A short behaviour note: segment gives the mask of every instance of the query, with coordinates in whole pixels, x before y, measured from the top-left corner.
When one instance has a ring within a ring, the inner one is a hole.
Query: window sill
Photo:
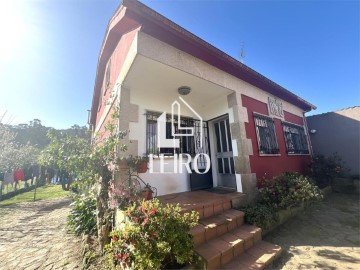
[[[154,160],[157,160],[162,158],[167,159],[174,159],[174,155],[177,155],[179,157],[181,155],[182,157],[186,157],[185,154],[180,154],[168,155],[163,155],[163,157],[161,157],[158,155],[152,154],[154,156],[152,156]],[[192,159],[194,157],[189,154]],[[146,155],[149,156],[150,154]]]
[[[259,154],[259,156],[264,157],[278,157],[282,155],[280,154]]]
[[[288,156],[310,156],[311,154],[310,153],[306,154],[289,154],[288,152]]]

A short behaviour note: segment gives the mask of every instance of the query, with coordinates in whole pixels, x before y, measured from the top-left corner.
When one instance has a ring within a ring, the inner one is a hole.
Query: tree
[[[40,164],[50,168],[59,170],[60,174],[60,177],[63,189],[68,189],[65,186],[64,179],[66,174],[71,179],[75,176],[80,174],[87,170],[87,163],[88,159],[87,156],[89,156],[91,152],[91,146],[89,140],[83,138],[79,136],[73,135],[63,132],[57,132],[53,130],[48,130],[48,137],[50,142],[46,148],[42,151],[39,160]]]
[[[96,185],[97,195],[96,193],[97,205],[97,228],[100,247],[103,249],[105,244],[109,243],[109,235],[111,228],[111,219],[112,213],[108,203],[109,197],[108,193],[110,180],[112,179],[113,173],[109,165],[116,169],[120,151],[126,151],[127,147],[121,140],[127,135],[127,131],[119,131],[117,127],[117,123],[119,116],[119,109],[116,109],[111,116],[111,120],[106,125],[104,133],[95,134],[91,142],[74,134],[67,134],[63,132],[57,134],[51,131],[48,134],[50,139],[50,143],[42,152],[40,160],[42,164],[65,170],[76,177],[74,182],[81,192],[87,192],[91,186]]]
[[[91,135],[87,127],[85,126],[80,126],[76,124],[67,129],[61,131],[63,132],[70,135],[75,136],[88,140],[90,140]]]
[[[41,120],[37,119],[33,119],[33,120],[28,123],[30,124],[21,124],[14,126],[10,126],[11,130],[15,132],[16,134],[16,141],[23,145],[28,144],[38,148],[41,149],[45,148],[49,143],[49,139],[47,136],[48,129],[49,130],[54,128],[47,127],[42,125]]]
[[[18,143],[15,139],[17,134],[9,128],[4,125],[0,124],[0,172],[10,171],[15,169],[22,168],[36,163],[39,155],[39,150],[32,146],[28,144],[22,144]]]

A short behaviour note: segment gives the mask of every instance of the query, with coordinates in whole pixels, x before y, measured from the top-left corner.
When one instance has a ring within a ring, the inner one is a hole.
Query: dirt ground
[[[41,270],[60,269],[81,269],[81,259],[79,250],[80,246],[80,238],[66,232],[66,222],[69,211],[70,198],[60,198],[62,199],[44,200],[34,202],[14,204],[0,207],[0,269],[5,270],[20,270],[24,269],[28,270],[37,269]]]
[[[283,253],[279,259],[271,266],[266,269],[326,269],[330,270],[341,269],[360,269],[360,232],[359,223],[360,219],[359,196],[353,195],[331,193],[323,202],[315,204],[266,236],[265,235],[264,240],[280,245],[283,249]]]
[[[360,264],[359,197],[353,195],[331,194],[324,201],[312,206],[271,233],[265,236],[264,240],[281,245],[283,249],[283,255],[267,269],[327,269],[331,270],[340,269],[360,269]],[[68,214],[70,201],[67,197],[60,199],[39,201],[34,203],[23,203],[0,207],[0,269],[8,270],[57,269],[81,269],[81,261],[79,249],[81,239],[66,232],[66,218]]]

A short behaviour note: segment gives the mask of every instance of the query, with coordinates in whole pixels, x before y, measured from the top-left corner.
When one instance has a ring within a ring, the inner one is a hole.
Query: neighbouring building
[[[325,156],[329,156],[336,153],[340,156],[345,163],[345,167],[350,168],[350,175],[359,175],[360,159],[360,106],[353,107],[317,115],[307,117],[308,126],[314,154],[321,154]]]
[[[121,109],[119,124],[120,130],[131,130],[125,140],[128,145],[128,154],[137,155],[145,155],[154,154],[153,173],[148,172],[140,176],[157,189],[159,195],[216,187],[223,187],[250,194],[255,190],[257,178],[272,177],[287,171],[306,172],[311,157],[310,146],[304,113],[316,108],[314,106],[186,30],[138,1],[124,0],[109,22],[99,56],[90,120],[94,133],[103,131],[105,123],[109,120],[112,109],[119,104]],[[210,170],[205,174],[188,173],[186,169],[174,171],[174,154],[183,155],[188,154],[192,157],[191,168],[194,172],[194,162],[204,169],[210,164]],[[170,140],[174,129],[179,142],[179,148],[158,147],[158,117],[164,112],[168,113],[163,120],[166,131],[164,137]],[[209,155],[211,161],[201,158],[194,160],[194,156],[200,153]],[[171,117],[172,105],[177,109],[175,119]],[[165,163],[164,168],[165,173],[159,173],[161,162]],[[190,129],[194,131],[191,136]]]

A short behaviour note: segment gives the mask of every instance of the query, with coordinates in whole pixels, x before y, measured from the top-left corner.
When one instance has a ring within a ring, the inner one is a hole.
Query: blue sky
[[[359,31],[359,1],[187,1],[173,0],[161,1],[143,0],[142,2],[233,57],[239,59],[241,44],[244,44],[245,55],[244,63],[252,68],[318,107],[312,114],[322,113],[360,104]],[[103,39],[108,20],[121,1],[69,0],[16,0],[12,1],[0,0],[0,31],[2,39],[0,43],[0,116],[6,111],[4,122],[11,121],[12,124],[26,123],[35,118],[41,119],[44,125],[60,128],[65,128],[75,124],[85,125],[87,121],[87,111],[91,105],[98,53]]]

